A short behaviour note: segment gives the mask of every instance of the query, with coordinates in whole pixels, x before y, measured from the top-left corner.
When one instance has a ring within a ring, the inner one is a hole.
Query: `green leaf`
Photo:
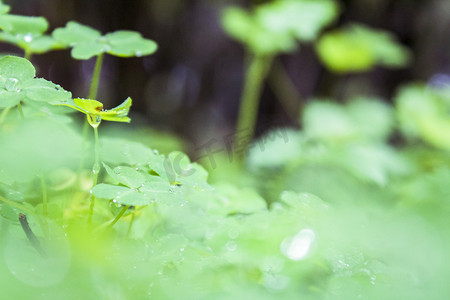
[[[349,101],[347,105],[340,105],[336,103],[320,101],[313,101],[305,108],[303,118],[304,131],[307,136],[330,142],[343,142],[357,139],[380,140],[386,139],[393,127],[394,122],[392,109],[378,99],[362,98],[356,98]]]
[[[16,105],[20,101],[35,101],[48,103],[61,102],[67,102],[71,97],[71,93],[64,90],[60,86],[41,78],[34,78],[35,74],[35,70],[32,64],[27,60],[23,58],[12,56],[6,56],[0,59],[0,107],[10,107]]]
[[[96,197],[111,200],[118,204],[138,206],[141,205],[147,205],[153,202],[145,197],[145,195],[134,189],[131,189],[127,187],[113,185],[107,184],[98,184],[91,189],[91,193]]]
[[[41,35],[47,30],[49,25],[47,20],[43,17],[34,17],[18,15],[6,14],[8,15],[0,15],[0,24],[3,23],[8,24],[7,28],[4,28],[4,30],[10,33],[17,34],[22,34],[27,35],[25,34],[36,35]]]
[[[65,27],[56,29],[53,33],[55,39],[63,43],[72,47],[71,55],[76,59],[86,60],[103,53],[107,53],[113,55],[123,57],[142,56],[154,53],[157,49],[157,44],[153,41],[144,38],[137,32],[124,30],[106,34],[104,37],[100,32],[89,27],[72,21],[68,23]]]
[[[2,3],[0,3],[0,15],[2,15],[7,14],[10,10],[10,6]]]
[[[134,168],[129,167],[125,166],[120,166],[112,169],[104,163],[104,166],[107,172],[115,181],[124,185],[130,188],[138,188],[142,186],[146,180],[145,176]]]
[[[9,79],[15,79],[19,81],[23,81],[28,80],[34,78],[35,74],[35,69],[31,63],[26,59],[14,56],[6,56],[1,58],[0,59],[0,76],[6,81]]]
[[[266,133],[253,143],[252,147],[249,152],[248,164],[252,169],[269,168],[278,168],[298,159],[299,155],[302,155],[305,151],[305,138],[299,131],[288,128],[275,128]]]
[[[86,60],[98,55],[107,51],[108,47],[109,46],[105,44],[101,44],[94,42],[88,42],[84,43],[78,43],[74,45],[71,54],[73,58],[81,60]]]
[[[138,57],[153,54],[157,49],[157,44],[153,41],[145,39],[138,32],[121,30],[111,33],[105,35],[105,39],[107,40],[109,47],[106,53],[122,57],[129,57],[136,56]]]
[[[110,110],[103,110],[103,104],[97,100],[78,98],[73,99],[73,103],[69,101],[65,101],[58,104],[71,107],[87,115],[88,120],[92,126],[98,125],[102,119],[109,121],[122,122],[129,122],[130,118],[127,115],[131,106],[132,102],[131,98],[127,98],[123,103],[116,107]]]
[[[258,211],[262,211],[267,209],[267,205],[263,198],[252,188],[245,188],[239,189],[231,185],[227,184],[222,184],[216,186],[218,193],[224,198],[221,209],[223,213],[230,214],[240,213],[243,214],[248,214],[253,213]]]
[[[0,108],[14,107],[15,106],[21,101],[22,97],[19,93],[13,93],[8,91],[2,90],[0,90]]]
[[[20,47],[26,50],[31,53],[41,54],[49,51],[52,50],[64,49],[65,47],[63,44],[55,40],[52,36],[45,35],[43,36],[33,37],[30,42],[24,37],[21,39],[25,41],[25,43],[17,43]]]
[[[179,195],[166,181],[148,181],[139,188],[131,188],[107,184],[99,184],[93,187],[91,191],[94,196],[105,199],[111,199],[116,203],[124,205],[142,206],[150,204],[154,202],[169,201],[175,200]]]
[[[262,23],[265,27],[277,32],[286,32],[291,34],[301,41],[312,41],[316,39],[321,29],[335,19],[338,11],[338,7],[336,2],[327,0],[286,0],[284,1],[275,1],[266,5],[262,5],[257,9],[256,14],[258,21]]]
[[[323,27],[329,23],[336,17],[338,9],[335,1],[323,0],[316,1],[306,0],[289,1],[275,1],[260,5],[252,12],[248,13],[240,8],[234,7],[230,7],[224,10],[222,17],[222,24],[226,32],[232,37],[244,44],[254,53],[262,55],[273,55],[280,52],[289,52],[297,49],[296,40],[305,41],[311,41],[315,39]]]
[[[64,89],[60,86],[53,83],[42,78],[36,78],[33,80],[31,80],[25,83],[22,87],[28,99],[35,101],[51,103],[68,101],[66,100],[71,99],[72,94]]]
[[[446,150],[450,150],[450,119],[448,113],[450,110],[450,104],[449,89],[439,89],[431,87],[427,87],[422,84],[411,84],[400,89],[395,99],[397,110],[397,116],[399,120],[401,129],[405,136],[410,139],[419,138],[431,145],[438,148]]]
[[[102,119],[110,121],[123,122],[128,122],[131,120],[127,116],[129,112],[130,108],[132,104],[132,100],[129,96],[126,100],[116,107],[109,110],[104,111],[100,112]]]
[[[228,34],[248,47],[250,51],[262,55],[271,55],[280,52],[288,52],[296,49],[295,39],[285,32],[274,32],[267,28],[265,28],[255,20],[253,16],[241,9],[236,7],[230,7],[225,9],[222,16],[222,25]]]
[[[58,28],[54,30],[52,34],[55,39],[66,44],[67,45],[72,46],[79,43],[90,42],[94,41],[101,36],[100,32],[88,26],[83,25],[74,21],[69,21],[64,28]]]
[[[103,107],[102,103],[96,100],[79,98],[75,98],[74,101],[75,103],[81,110],[91,114],[98,114],[102,111]]]
[[[168,182],[160,180],[154,180],[152,181],[148,181],[139,189],[148,200],[149,198],[151,202],[166,202],[175,201],[179,199],[181,195],[176,189],[176,187],[172,187]]]
[[[361,72],[369,70],[378,65],[389,67],[401,67],[406,65],[410,59],[410,53],[405,47],[397,43],[394,36],[388,32],[379,30],[375,30],[363,25],[353,24],[341,29],[335,30],[324,35],[319,41],[316,48],[321,60],[330,70],[343,73],[348,72]]]
[[[185,154],[179,151],[175,151],[170,153],[163,163],[164,170],[161,170],[158,174],[162,177],[167,179],[170,184],[181,184],[186,187],[201,190],[210,188],[206,181],[208,176],[207,171],[200,165],[196,163],[191,163],[189,157]]]
[[[100,138],[100,153],[102,160],[108,163],[115,164],[125,164],[133,166],[148,164],[149,161],[153,161],[157,160],[161,162],[161,166],[164,158],[160,156],[155,154],[151,149],[139,143],[129,141],[124,139],[112,138]]]

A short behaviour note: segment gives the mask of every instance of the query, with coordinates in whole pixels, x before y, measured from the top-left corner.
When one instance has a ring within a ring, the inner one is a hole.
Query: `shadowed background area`
[[[43,16],[50,21],[49,33],[56,27],[63,27],[70,19],[93,27],[105,33],[121,29],[137,30],[145,37],[155,40],[159,46],[157,53],[148,57],[123,59],[106,55],[98,98],[106,103],[106,107],[117,105],[129,96],[133,98],[133,121],[178,134],[190,141],[190,151],[214,137],[221,137],[233,132],[236,120],[244,73],[244,51],[241,45],[227,37],[220,25],[220,16],[223,8],[232,4],[247,7],[267,1],[193,0],[64,0],[9,0],[4,3],[11,5],[13,14]],[[333,74],[322,66],[312,45],[304,44],[292,54],[279,56],[276,60],[266,82],[262,97],[258,120],[257,135],[265,131],[274,119],[287,126],[298,126],[297,116],[303,103],[313,96],[329,97],[342,101],[355,94],[376,95],[389,101],[398,86],[404,82],[415,80],[427,81],[432,80],[445,81],[449,70],[450,2],[446,0],[421,1],[407,0],[349,0],[340,2],[341,12],[339,18],[329,29],[351,22],[359,22],[377,28],[391,31],[398,37],[399,41],[411,49],[414,59],[408,67],[399,69],[377,68],[370,72],[348,75]],[[77,61],[71,59],[68,50],[33,56],[39,75],[60,84],[78,97],[87,97],[90,79],[96,59]],[[1,44],[2,50],[17,52],[15,48]],[[283,101],[291,106],[282,105]]]

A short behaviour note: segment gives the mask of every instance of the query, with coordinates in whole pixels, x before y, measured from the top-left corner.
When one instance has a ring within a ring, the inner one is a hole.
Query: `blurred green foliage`
[[[447,299],[449,295],[450,205],[449,185],[450,177],[448,90],[417,83],[401,87],[395,97],[395,107],[376,97],[360,96],[339,103],[330,99],[312,99],[305,107],[299,121],[301,129],[275,128],[255,141],[245,161],[245,171],[223,157],[208,181],[208,172],[177,149],[182,143],[171,137],[152,132],[155,141],[149,141],[148,130],[117,131],[110,129],[100,133],[98,154],[103,167],[96,183],[90,170],[94,157],[89,154],[95,146],[61,104],[67,103],[86,114],[127,121],[131,100],[114,110],[104,111],[101,103],[94,100],[72,99],[70,92],[42,78],[36,78],[34,66],[25,59],[8,56],[0,59],[0,181],[0,277],[3,299],[209,299]],[[276,12],[302,5],[325,13],[336,10],[334,2],[292,1],[277,1],[267,5]],[[280,20],[269,12],[260,12],[271,21],[308,39],[318,33],[313,17],[310,28],[291,28],[292,19]],[[45,252],[39,253],[30,241],[30,234],[18,217],[25,213],[30,230]],[[376,49],[376,62],[402,61],[403,56],[383,57]],[[149,144],[160,145],[168,153],[164,155],[151,148]],[[91,226],[87,226],[88,212],[94,209]],[[97,198],[93,208],[88,200],[93,196]],[[333,9],[319,10],[325,2]],[[234,10],[244,18],[250,17],[245,12]]]
[[[317,49],[319,56],[327,68],[340,73],[368,71],[378,65],[390,67],[404,67],[410,60],[411,55],[408,49],[397,42],[392,34],[386,31],[372,29],[366,26],[359,24],[351,24],[343,28],[334,30],[323,35],[317,44]]]

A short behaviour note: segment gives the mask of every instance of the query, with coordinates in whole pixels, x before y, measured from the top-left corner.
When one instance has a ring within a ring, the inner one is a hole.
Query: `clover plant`
[[[448,90],[417,83],[403,86],[397,92],[394,105],[376,96],[358,96],[339,103],[330,99],[314,99],[308,102],[301,117],[301,129],[274,128],[257,141],[265,148],[253,147],[249,152],[247,174],[239,170],[239,185],[220,179],[211,185],[206,170],[181,151],[173,151],[166,155],[114,131],[98,136],[98,128],[102,120],[123,123],[130,122],[131,98],[109,111],[94,97],[78,98],[55,83],[36,77],[35,67],[25,57],[5,56],[0,59],[0,272],[2,299],[264,299],[448,299],[450,235],[448,213],[450,209],[449,187],[450,177]],[[245,39],[246,31],[231,31],[250,48],[251,60],[244,99],[255,98],[272,57],[295,48],[297,41],[312,41],[337,11],[333,1],[284,1],[278,0],[258,7],[250,14],[238,9],[225,13],[225,21],[241,25],[253,33]],[[117,44],[96,32],[70,22],[65,29],[80,40],[72,44],[75,55],[101,55],[112,52],[132,55],[129,44]],[[69,112],[80,111],[94,131],[93,154],[80,145],[84,135]],[[7,17],[9,7],[0,3],[0,28],[5,32],[13,29],[16,18]],[[395,55],[386,57],[373,47],[376,63],[389,64],[402,51],[393,46]],[[393,42],[389,35],[374,33],[374,39],[381,44]],[[93,162],[93,173],[78,162],[85,156]],[[141,36],[120,33],[115,36],[128,37],[141,46]],[[357,71],[337,63],[338,72]],[[223,174],[237,174],[232,164]],[[293,22],[299,16],[308,22]]]
[[[52,35],[56,40],[71,48],[71,54],[73,58],[81,60],[86,60],[96,56],[97,58],[90,89],[89,98],[94,100],[97,96],[97,92],[104,52],[119,57],[139,57],[153,54],[157,49],[157,44],[153,41],[142,37],[140,33],[134,31],[124,30],[117,31],[103,35],[97,30],[85,25],[73,21],[69,21],[64,28],[59,28],[55,29]]]
[[[33,54],[41,54],[52,50],[63,49],[64,45],[53,38],[52,36],[44,34],[47,30],[49,26],[48,21],[43,17],[34,17],[10,14],[9,13],[9,6],[2,3],[0,3],[0,41],[12,44],[24,50],[24,57],[30,59]]]
[[[248,57],[244,88],[242,93],[234,145],[234,150],[241,148],[238,154],[238,159],[242,160],[244,155],[253,136],[262,85],[270,69],[274,57],[280,54],[296,50],[298,46],[297,42],[310,42],[315,40],[322,29],[336,18],[338,10],[337,2],[326,0],[317,1],[303,0],[299,1],[287,0],[278,0],[257,6],[251,13],[237,7],[228,7],[223,14],[222,23],[225,30],[231,37],[244,44]]]
[[[63,102],[71,99],[71,93],[65,90],[60,86],[42,78],[36,78],[35,67],[27,60],[19,57],[11,56],[0,57],[0,84],[1,88],[0,93],[0,106],[3,110],[0,121],[4,119],[6,115],[11,108],[16,107],[23,118],[22,103],[28,105],[34,105],[40,107],[45,107],[50,105],[54,102]]]
[[[121,105],[109,110],[103,110],[103,104],[97,100],[76,98],[73,100],[73,104],[69,103],[62,103],[62,104],[73,108],[85,114],[87,121],[94,130],[94,164],[92,170],[94,177],[93,185],[96,186],[98,179],[98,175],[100,171],[99,144],[98,127],[102,120],[121,122],[130,122],[130,118],[127,116],[132,103],[131,98],[127,98]],[[94,207],[94,194],[91,198],[89,221],[91,220]]]

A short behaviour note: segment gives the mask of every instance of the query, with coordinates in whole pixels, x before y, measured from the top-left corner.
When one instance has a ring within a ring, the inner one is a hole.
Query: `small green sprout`
[[[88,99],[77,98],[73,99],[74,104],[68,104],[66,103],[62,104],[71,107],[87,115],[87,120],[91,126],[95,128],[99,126],[101,120],[120,122],[130,122],[130,118],[127,116],[130,108],[132,104],[132,100],[129,96],[123,103],[116,107],[109,110],[104,110],[102,103],[96,100]]]
[[[62,105],[68,106],[85,114],[88,122],[94,130],[94,137],[95,141],[94,148],[94,164],[92,170],[94,175],[93,186],[97,185],[99,171],[101,170],[99,153],[100,149],[98,133],[98,127],[103,119],[104,120],[119,122],[130,122],[130,119],[127,115],[132,104],[132,100],[129,96],[121,105],[109,110],[103,110],[103,104],[97,100],[87,99],[75,98],[72,103],[59,103]],[[88,222],[91,223],[93,213],[95,196],[96,195],[92,194]]]

